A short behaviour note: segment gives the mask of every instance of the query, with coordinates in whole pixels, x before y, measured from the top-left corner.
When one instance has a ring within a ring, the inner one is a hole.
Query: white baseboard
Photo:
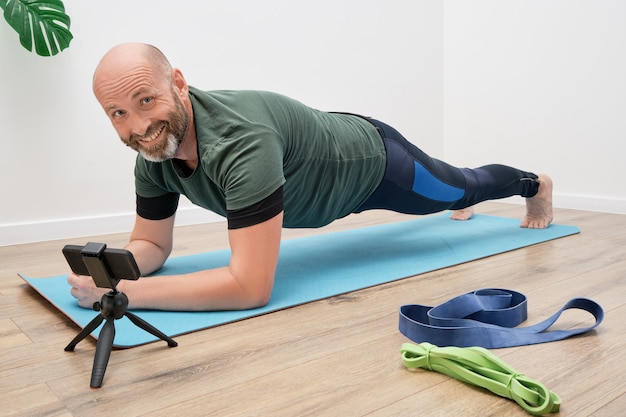
[[[559,208],[618,214],[626,214],[626,198],[593,197],[580,195],[564,194],[553,194],[553,206]],[[511,197],[497,201],[507,203],[524,204],[524,199],[520,197]]]
[[[114,233],[131,232],[135,217],[135,213],[117,214],[117,215],[83,218],[61,219],[47,221],[8,225],[0,225],[0,246],[62,239]],[[620,198],[607,198],[576,195],[554,194],[554,207],[620,214],[626,214],[626,199]],[[177,211],[176,226],[223,221],[225,218],[198,207],[182,207]],[[519,204],[523,204],[523,200],[519,197],[512,197],[498,201]]]
[[[74,218],[8,225],[0,225],[0,246],[28,243],[106,234],[131,232],[135,218],[135,213],[125,213],[113,215],[84,218]],[[177,210],[176,219],[177,226],[223,221],[223,217],[198,207],[181,207]]]
[[[593,197],[576,195],[554,195],[554,205],[555,207],[589,211],[609,213],[620,214],[626,214],[626,198]]]

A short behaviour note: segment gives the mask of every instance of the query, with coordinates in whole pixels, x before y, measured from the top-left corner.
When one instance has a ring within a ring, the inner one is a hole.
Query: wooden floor
[[[561,416],[618,416],[626,410],[626,216],[556,209],[556,223],[580,226],[583,233],[500,255],[175,338],[180,346],[171,349],[163,342],[112,352],[102,389],[88,388],[96,342],[89,338],[80,343],[73,354],[62,349],[80,330],[17,277],[18,271],[31,276],[46,276],[68,272],[60,250],[66,243],[83,244],[88,240],[106,241],[111,248],[124,245],[128,235],[114,235],[0,247],[0,416],[456,416],[527,416],[518,404],[430,371],[408,371],[402,366],[399,349],[407,339],[397,331],[398,307],[408,303],[435,305],[467,291],[488,287],[512,288],[529,297],[529,325],[557,311],[567,300],[576,297],[592,298],[603,306],[606,316],[601,326],[590,334],[554,343],[492,350],[518,371],[540,381],[562,397]],[[227,247],[223,223],[176,228],[175,256]],[[286,238],[405,220],[405,216],[382,212],[369,212],[343,219],[324,229],[285,231]],[[478,206],[479,213],[518,218],[524,209],[517,205],[488,203]],[[593,318],[585,313],[567,312],[559,323],[560,328],[590,325]]]

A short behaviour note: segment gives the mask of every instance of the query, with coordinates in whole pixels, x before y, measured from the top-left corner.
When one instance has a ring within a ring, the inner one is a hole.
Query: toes
[[[453,211],[449,219],[463,221],[468,220],[472,218],[474,214],[474,210],[473,207],[468,207],[468,208],[456,210]]]
[[[538,229],[543,229],[549,227],[549,226],[551,222],[549,219],[530,219],[524,218],[520,225],[521,228]]]

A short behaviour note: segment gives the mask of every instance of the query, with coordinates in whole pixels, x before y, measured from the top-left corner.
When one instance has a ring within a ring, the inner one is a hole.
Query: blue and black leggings
[[[408,214],[428,214],[446,210],[462,209],[483,201],[503,198],[515,195],[531,197],[537,193],[539,185],[537,175],[507,166],[494,164],[472,169],[455,167],[429,156],[408,141],[396,130],[388,125],[377,120],[368,118],[370,122],[376,126],[383,139],[387,155],[386,167],[383,179],[375,191],[355,212],[373,209],[386,209]]]

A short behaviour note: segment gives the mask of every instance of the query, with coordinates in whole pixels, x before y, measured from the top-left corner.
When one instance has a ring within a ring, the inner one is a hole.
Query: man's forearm
[[[242,285],[238,279],[232,275],[229,266],[186,274],[165,276],[143,277],[136,281],[121,281],[118,288],[128,296],[130,309],[150,309],[188,311],[239,310],[260,307],[268,302],[271,291],[272,282],[265,283],[269,290],[262,291]]]

